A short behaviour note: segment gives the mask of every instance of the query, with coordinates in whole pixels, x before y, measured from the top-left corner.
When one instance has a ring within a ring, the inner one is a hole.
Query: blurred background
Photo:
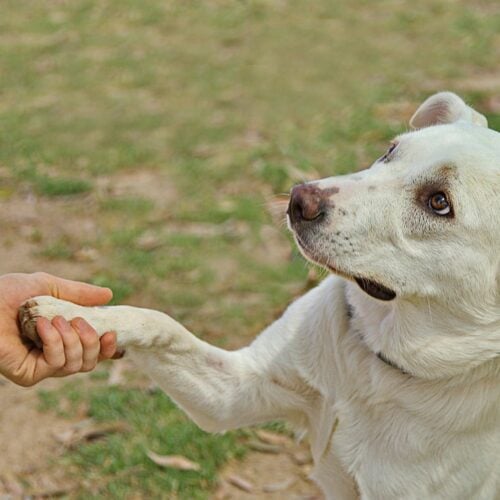
[[[437,90],[455,90],[487,116],[492,128],[500,128],[500,4],[495,0],[419,0],[317,0],[234,1],[0,0],[0,273],[41,270],[112,287],[116,301],[165,310],[207,341],[232,349],[246,344],[294,298],[321,279],[322,273],[307,266],[293,246],[283,224],[284,209],[273,202],[298,181],[363,169],[383,153],[392,136],[407,129],[407,121],[421,100]],[[0,494],[15,496],[95,498],[321,498],[306,478],[311,466],[305,446],[294,444],[288,428],[279,424],[212,437],[200,431],[126,361],[103,365],[90,375],[47,381],[29,391],[0,380]],[[165,466],[165,456],[175,454],[189,459],[188,470]]]

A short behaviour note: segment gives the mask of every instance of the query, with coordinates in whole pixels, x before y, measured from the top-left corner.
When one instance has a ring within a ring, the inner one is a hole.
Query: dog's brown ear
[[[487,119],[482,115],[471,108],[458,96],[451,92],[440,92],[429,97],[417,110],[410,120],[410,126],[415,129],[441,124],[452,123],[459,121],[466,121],[484,127],[488,126]]]

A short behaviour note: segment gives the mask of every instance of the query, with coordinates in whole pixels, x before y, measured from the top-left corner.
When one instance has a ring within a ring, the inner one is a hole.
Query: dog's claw
[[[28,339],[41,349],[42,346],[42,342],[37,332],[36,323],[38,317],[37,310],[38,303],[34,299],[29,299],[21,305],[18,311],[18,318],[22,336]]]

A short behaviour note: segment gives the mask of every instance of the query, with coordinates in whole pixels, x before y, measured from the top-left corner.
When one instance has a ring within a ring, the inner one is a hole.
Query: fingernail
[[[60,316],[55,316],[52,320],[53,325],[54,323],[63,324],[67,323],[67,322],[64,317]]]
[[[84,320],[81,318],[79,317],[72,319],[71,323],[75,329],[80,330],[84,328],[85,324]]]

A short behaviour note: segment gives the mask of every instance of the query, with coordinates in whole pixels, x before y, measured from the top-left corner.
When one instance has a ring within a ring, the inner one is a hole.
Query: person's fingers
[[[111,359],[115,355],[117,350],[116,333],[114,332],[107,332],[101,337],[100,342],[100,354],[99,359],[102,360],[107,359]]]
[[[86,321],[81,318],[76,318],[69,322],[78,335],[83,349],[82,354],[82,365],[80,371],[87,372],[95,368],[98,360],[100,349],[100,344],[98,334]]]
[[[109,288],[101,287],[80,282],[68,280],[45,273],[35,273],[41,285],[42,290],[39,291],[38,295],[49,295],[85,306],[101,305],[110,301],[112,297],[112,292]]]
[[[42,317],[37,319],[37,331],[43,344],[43,357],[47,365],[54,370],[61,368],[65,365],[66,360],[63,341],[59,333],[49,320]]]
[[[66,374],[71,374],[79,372],[82,367],[83,359],[83,348],[78,334],[64,318],[60,316],[56,316],[52,321],[52,324],[60,334],[64,348],[65,358],[66,360],[62,371]]]

